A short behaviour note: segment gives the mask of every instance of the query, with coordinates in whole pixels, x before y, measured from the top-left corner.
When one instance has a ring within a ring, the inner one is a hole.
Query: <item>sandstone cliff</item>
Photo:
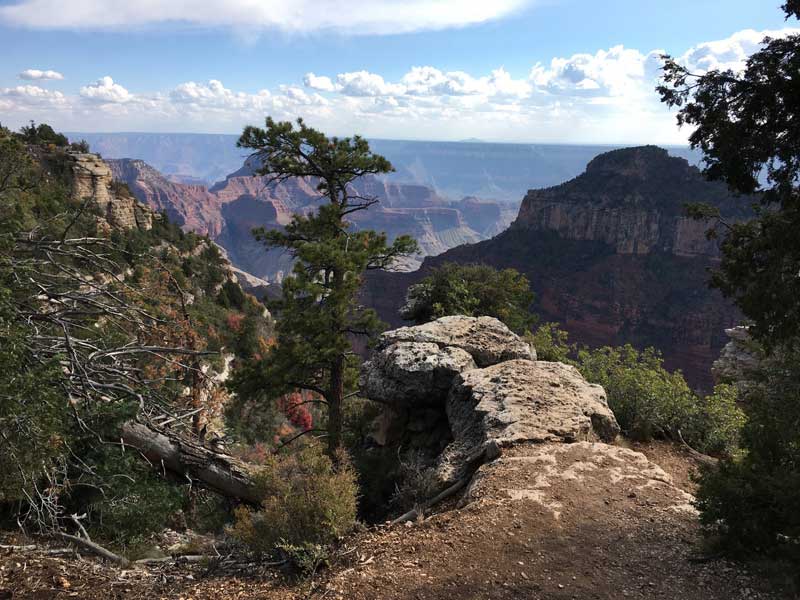
[[[746,217],[747,201],[730,195],[722,184],[708,183],[696,168],[658,147],[650,146],[611,151],[592,160],[583,174],[559,186],[527,192],[517,218],[510,228],[488,241],[456,248],[426,260],[419,272],[404,274],[377,273],[371,276],[364,292],[364,301],[377,309],[381,318],[393,324],[400,324],[398,312],[407,286],[417,281],[430,269],[445,262],[484,263],[500,268],[513,267],[527,275],[537,296],[536,310],[546,321],[559,321],[575,341],[595,346],[631,343],[639,347],[654,346],[664,353],[668,368],[681,368],[691,383],[708,389],[711,385],[710,366],[727,340],[723,331],[737,323],[739,313],[718,292],[707,289],[708,269],[716,264],[717,245],[705,238],[706,223],[691,221],[684,214],[685,202],[706,202],[717,206],[728,220]]]
[[[77,200],[90,200],[99,210],[107,225],[113,228],[138,228],[146,230],[151,228],[154,215],[151,209],[137,201],[125,187],[116,185],[110,167],[98,155],[89,153],[78,153],[68,152],[66,156],[72,184],[72,195]]]
[[[717,242],[706,238],[707,223],[686,217],[684,203],[701,201],[718,206],[726,217],[742,217],[742,203],[732,197],[724,184],[707,182],[697,168],[689,165],[686,160],[668,155],[666,150],[653,146],[615,150],[598,156],[589,163],[584,174],[559,186],[529,191],[522,202],[515,226],[528,231],[555,231],[564,239],[602,242],[613,247],[617,254],[646,254],[661,252],[687,257],[702,256],[715,257],[718,253]]]

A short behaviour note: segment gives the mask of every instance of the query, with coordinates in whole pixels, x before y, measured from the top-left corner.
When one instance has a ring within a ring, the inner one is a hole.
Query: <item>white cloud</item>
[[[335,89],[343,95],[352,96],[387,96],[405,93],[405,87],[401,84],[392,84],[385,82],[382,76],[366,71],[359,71],[355,72],[350,72],[337,75]]]
[[[779,38],[800,33],[800,29],[794,28],[787,28],[780,30],[755,31],[751,29],[740,31],[725,39],[702,43],[691,48],[679,58],[679,59],[691,69],[699,72],[703,72],[714,69],[740,71],[744,69],[746,59],[760,47],[765,37]]]
[[[466,137],[514,141],[637,143],[683,143],[689,131],[677,129],[674,116],[661,102],[654,90],[661,65],[660,50],[645,51],[619,46],[553,59],[547,63],[533,65],[527,73],[512,73],[501,67],[484,72],[446,71],[431,65],[411,67],[405,74],[391,80],[365,70],[323,75],[307,72],[301,81],[266,89],[245,91],[228,88],[219,80],[183,82],[167,90],[131,93],[108,77],[81,89],[79,97],[30,85],[0,89],[0,105],[6,122],[24,123],[29,118],[48,121],[66,130],[123,130],[237,132],[244,124],[261,123],[266,114],[282,120],[303,117],[314,126],[337,136],[359,133],[367,136],[428,139],[462,139]],[[677,58],[697,69],[741,64],[758,46],[766,32],[743,31],[722,40],[698,44]],[[786,35],[788,29],[771,35]]]
[[[646,54],[634,49],[627,49],[620,45],[606,50],[600,50],[594,54],[576,54],[568,58],[553,58],[548,67],[537,63],[531,70],[530,79],[539,90],[554,94],[621,97],[651,92],[661,64],[660,56],[664,51],[654,50]]]
[[[181,24],[208,27],[224,27],[252,29],[278,29],[291,32],[310,32],[334,30],[352,34],[391,34],[465,26],[482,23],[507,16],[531,4],[534,0],[416,0],[373,0],[368,3],[358,0],[259,0],[146,0],[135,2],[128,0],[81,0],[70,5],[69,10],[65,10],[63,0],[23,0],[14,4],[0,6],[0,22],[30,28],[95,29],[154,25],[161,23]]]
[[[84,98],[90,101],[102,103],[124,103],[130,101],[133,97],[127,89],[117,83],[109,76],[104,76],[93,84],[85,86],[80,89],[80,95]]]
[[[325,76],[316,76],[313,72],[309,72],[304,77],[303,81],[305,86],[317,90],[329,92],[335,91],[335,85],[329,77]]]
[[[14,105],[18,106],[33,105],[51,105],[56,106],[66,104],[67,99],[63,93],[59,91],[51,91],[35,85],[22,85],[10,88],[4,88],[0,89],[0,96],[4,97]]]
[[[27,80],[63,80],[64,76],[59,72],[51,70],[27,69],[19,73],[19,78]]]

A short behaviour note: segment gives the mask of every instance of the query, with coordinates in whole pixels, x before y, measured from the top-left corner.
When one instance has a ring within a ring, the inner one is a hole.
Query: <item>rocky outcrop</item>
[[[767,357],[761,345],[750,336],[747,326],[742,325],[724,330],[730,340],[722,349],[718,359],[712,364],[712,373],[716,382],[721,383],[735,384],[742,395],[752,390],[759,378],[759,374],[776,357]]]
[[[142,160],[122,159],[108,159],[107,163],[115,180],[126,184],[137,199],[158,212],[165,212],[171,220],[187,230],[214,238],[221,232],[223,224],[218,197],[209,192],[205,186],[176,183],[167,179],[160,173]]]
[[[127,229],[136,228],[147,230],[151,228],[154,215],[152,210],[138,202],[125,187],[115,185],[111,170],[106,162],[97,155],[89,153],[70,153],[66,155],[71,174],[73,198],[82,201],[88,199],[99,209],[103,219],[109,227]]]
[[[620,431],[600,386],[588,384],[573,366],[536,361],[533,349],[498,320],[487,317],[450,316],[419,326],[402,328],[382,334],[375,356],[362,366],[361,392],[371,399],[385,404],[388,409],[381,423],[380,442],[385,445],[398,444],[425,452],[435,465],[436,475],[443,485],[460,480],[485,461],[497,457],[501,448],[523,443],[570,442],[585,439],[613,440]]]
[[[418,273],[370,273],[363,295],[364,302],[377,310],[380,317],[394,326],[401,324],[399,313],[407,289],[434,268],[448,262],[467,264],[482,263],[498,268],[514,268],[526,275],[538,299],[534,309],[544,321],[555,321],[568,331],[573,342],[594,346],[633,344],[639,347],[653,346],[663,353],[668,369],[681,368],[691,385],[709,390],[713,384],[709,369],[727,340],[722,332],[742,320],[734,305],[708,286],[709,270],[718,263],[716,243],[705,238],[706,223],[686,219],[684,204],[703,201],[717,207],[728,222],[747,217],[750,201],[731,196],[723,184],[707,182],[696,168],[658,148],[651,146],[612,151],[594,158],[582,175],[562,185],[528,192],[513,226],[490,240],[454,248],[438,256],[426,258]]]
[[[440,347],[452,347],[464,350],[473,358],[478,366],[489,366],[506,360],[519,359],[535,359],[535,351],[518,336],[509,330],[507,326],[494,317],[470,317],[458,315],[444,317],[428,323],[416,326],[399,328],[385,333],[381,335],[377,348],[384,348],[399,342],[414,342],[433,343]]]
[[[574,367],[560,363],[510,360],[485,368],[465,371],[456,378],[447,397],[446,410],[453,440],[438,459],[437,472],[442,481],[453,482],[467,474],[474,457],[494,457],[496,449],[525,443],[568,442],[589,439],[599,439],[611,443],[621,430],[607,403],[605,392],[601,386],[588,384]]]

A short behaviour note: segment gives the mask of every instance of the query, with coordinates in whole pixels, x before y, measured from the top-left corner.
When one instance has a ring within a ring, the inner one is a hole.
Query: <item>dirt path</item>
[[[195,600],[327,598],[344,600],[581,599],[642,599],[709,600],[791,598],[791,594],[778,595],[766,581],[748,573],[742,565],[717,560],[696,562],[702,555],[697,520],[681,487],[689,485],[690,465],[678,450],[650,445],[648,454],[669,464],[672,477],[639,454],[623,448],[602,445],[576,444],[514,448],[492,465],[483,467],[470,489],[471,502],[464,508],[445,512],[418,523],[354,535],[345,542],[346,554],[328,571],[310,583],[290,584],[273,570],[257,578],[207,574],[205,566],[182,566],[124,572],[87,560],[45,558],[24,560],[19,556],[0,556],[0,589],[14,594],[0,598],[161,598]]]

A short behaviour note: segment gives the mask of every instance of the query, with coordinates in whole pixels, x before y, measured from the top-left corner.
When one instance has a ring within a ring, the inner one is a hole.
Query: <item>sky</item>
[[[741,69],[764,37],[800,33],[797,22],[786,22],[776,0],[315,0],[0,0],[0,123],[15,128],[32,120],[48,122],[61,131],[107,132],[124,131],[238,133],[246,124],[261,124],[266,114],[281,119],[302,117],[328,134],[402,139],[455,140],[474,138],[490,141],[553,143],[684,143],[690,132],[676,128],[675,115],[661,105],[654,91],[663,53],[669,53],[699,72],[715,68]]]

